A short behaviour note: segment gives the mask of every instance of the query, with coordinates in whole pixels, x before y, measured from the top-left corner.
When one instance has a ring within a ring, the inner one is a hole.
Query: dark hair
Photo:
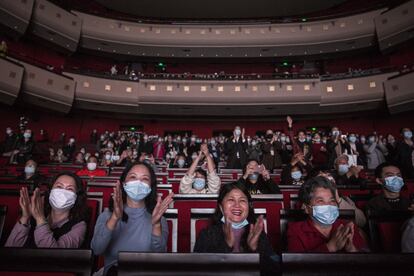
[[[257,163],[259,165],[261,165],[260,161],[258,161],[258,160],[254,158],[249,158],[251,159],[248,159],[246,163],[245,164],[245,165],[242,170],[243,175],[244,175],[247,169],[248,164],[253,161]]]
[[[125,181],[127,175],[132,168],[136,166],[143,166],[147,168],[149,172],[151,180],[150,184],[151,190],[150,194],[145,198],[145,206],[148,213],[151,214],[157,202],[157,182],[156,175],[154,171],[150,165],[144,162],[137,161],[127,164],[120,177],[121,186]],[[124,205],[126,202],[127,194],[122,187],[122,198]],[[109,203],[109,210],[113,212],[113,201],[112,196]],[[128,220],[128,216],[124,211],[122,221],[127,222]]]
[[[89,209],[87,205],[87,195],[84,189],[83,183],[79,176],[78,176],[72,172],[62,172],[53,177],[50,183],[49,188],[45,195],[45,215],[48,216],[51,211],[51,207],[49,201],[49,196],[54,184],[60,176],[68,176],[74,179],[76,187],[76,193],[77,197],[74,206],[70,210],[69,215],[69,219],[76,221],[83,221],[88,222],[90,215]]]
[[[382,174],[383,170],[384,167],[388,167],[393,166],[399,168],[398,165],[395,164],[390,162],[384,162],[382,163],[375,168],[375,177],[378,178],[382,178]]]
[[[227,184],[222,185],[220,189],[218,194],[217,205],[212,220],[213,220],[213,224],[220,224],[223,216],[223,214],[220,208],[220,206],[225,196],[233,190],[235,189],[239,189],[247,197],[249,208],[248,206],[249,213],[247,219],[250,224],[257,222],[255,217],[254,212],[251,195],[246,187],[243,183],[239,181],[235,181]]]
[[[195,171],[195,173],[199,173],[204,176],[205,179],[207,179],[207,172],[204,170],[200,168],[197,168]]]
[[[334,197],[335,197],[336,191],[331,182],[326,178],[321,176],[317,176],[312,178],[308,180],[303,184],[301,188],[300,195],[299,195],[302,202],[308,205],[309,205],[314,193],[317,188],[320,188],[329,189]]]

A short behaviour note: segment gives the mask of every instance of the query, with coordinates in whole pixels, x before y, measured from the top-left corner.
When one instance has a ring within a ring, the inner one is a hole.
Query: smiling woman
[[[259,253],[261,257],[260,267],[262,275],[276,275],[278,263],[274,260],[278,259],[271,246],[264,231],[264,222],[261,216],[256,220],[253,209],[251,196],[243,183],[237,182],[233,182],[228,184],[223,185],[220,190],[216,209],[213,218],[213,224],[207,228],[202,230],[197,240],[193,252],[206,253]]]

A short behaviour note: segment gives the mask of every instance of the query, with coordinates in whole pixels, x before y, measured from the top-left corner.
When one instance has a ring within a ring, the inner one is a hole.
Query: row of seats
[[[177,253],[154,253],[120,252],[118,256],[118,276],[145,275],[161,276],[194,275],[202,275],[207,276],[216,275],[260,276],[259,255],[253,253],[247,254],[199,253],[195,254]],[[360,253],[350,254],[306,254],[282,253],[280,260],[281,275],[408,275],[412,275],[412,262],[414,254],[364,254]],[[67,276],[90,276],[93,270],[91,250],[55,249],[14,249],[0,249],[0,275],[15,276],[27,275],[34,276],[44,275]]]
[[[195,195],[190,194],[186,195],[182,194],[174,196],[174,201],[164,215],[166,217],[169,229],[168,252],[191,252],[200,231],[209,225],[217,200],[217,195],[213,194]],[[288,222],[307,219],[302,210],[294,208],[298,199],[296,194],[290,194],[291,206],[285,206],[283,193],[277,195],[253,195],[253,206],[257,215],[263,215],[265,222],[265,230],[274,249],[279,252],[286,250],[285,238]],[[374,251],[387,252],[400,252],[400,238],[402,225],[412,214],[408,212],[391,212],[378,214],[368,214],[368,227],[371,246]],[[1,223],[2,229],[1,242],[4,243],[19,216],[19,190],[10,190],[0,189],[0,201],[3,206],[1,212],[3,218]],[[95,223],[103,205],[102,192],[88,192],[88,206],[92,215],[88,225],[88,232],[87,241],[91,240]],[[354,216],[353,210],[341,210],[341,218],[353,220]]]

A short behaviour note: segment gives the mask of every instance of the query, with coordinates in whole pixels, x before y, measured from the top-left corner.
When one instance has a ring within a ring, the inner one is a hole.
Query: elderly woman
[[[118,252],[123,251],[154,252],[165,252],[167,247],[168,227],[163,215],[172,201],[173,192],[162,201],[160,195],[157,196],[157,189],[156,176],[151,166],[143,162],[135,162],[127,166],[124,170],[114,190],[113,197],[113,204],[109,211],[105,211],[99,216],[96,224],[93,238],[91,243],[91,247],[95,255],[104,255],[105,259],[104,275],[109,275],[116,274],[117,268],[117,260]]]
[[[339,213],[338,203],[336,199],[336,192],[328,179],[322,176],[317,176],[305,182],[303,198],[305,205],[305,211],[309,218],[305,221],[293,222],[288,225],[288,252],[306,253],[311,252],[317,253],[320,252],[354,252],[367,251],[368,249],[366,242],[353,222],[348,222],[338,219]]]
[[[72,173],[60,173],[54,179],[50,192],[42,197],[39,188],[36,188],[31,198],[26,187],[20,189],[20,196],[19,203],[22,211],[22,215],[14,227],[5,245],[6,247],[47,248],[80,248],[84,240],[87,227],[87,210],[86,195],[83,189],[82,183],[79,177]]]
[[[244,185],[239,182],[233,182],[222,186],[219,193],[217,205],[214,216],[212,220],[213,224],[207,228],[201,231],[194,247],[194,252],[215,253],[226,253],[255,252],[261,254],[261,270],[263,275],[275,275],[277,268],[277,263],[271,260],[277,258],[268,240],[266,235],[263,231],[264,225],[263,217],[261,215],[256,221],[252,204],[252,200],[250,194]]]
[[[221,181],[217,174],[216,174],[214,161],[209,152],[208,148],[206,144],[202,144],[200,153],[196,157],[191,166],[187,172],[183,177],[180,182],[180,193],[202,194],[209,193],[218,193],[221,183]],[[199,163],[204,156],[207,160],[208,173],[206,173],[202,168],[196,169],[196,168]]]

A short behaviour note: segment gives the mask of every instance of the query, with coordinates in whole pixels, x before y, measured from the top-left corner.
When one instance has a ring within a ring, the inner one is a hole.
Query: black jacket
[[[227,244],[225,240],[225,236],[223,230],[223,223],[218,224],[209,226],[201,231],[197,239],[196,243],[194,247],[194,252],[203,253],[231,253],[232,249]],[[265,233],[263,231],[259,238],[258,246],[257,251],[260,255],[260,265],[261,275],[278,275],[279,271],[279,263],[277,262],[278,256],[274,253],[270,243]],[[241,250],[246,253],[253,253],[247,248],[243,248],[243,243],[247,243],[242,241]],[[249,229],[247,225],[245,229]]]
[[[255,184],[251,183],[249,179],[247,177],[246,181],[242,176],[238,181],[244,184],[249,191],[250,195],[259,194],[280,194],[281,192],[277,184],[271,179],[270,179],[266,181],[264,179],[260,174],[259,177],[256,183]]]

